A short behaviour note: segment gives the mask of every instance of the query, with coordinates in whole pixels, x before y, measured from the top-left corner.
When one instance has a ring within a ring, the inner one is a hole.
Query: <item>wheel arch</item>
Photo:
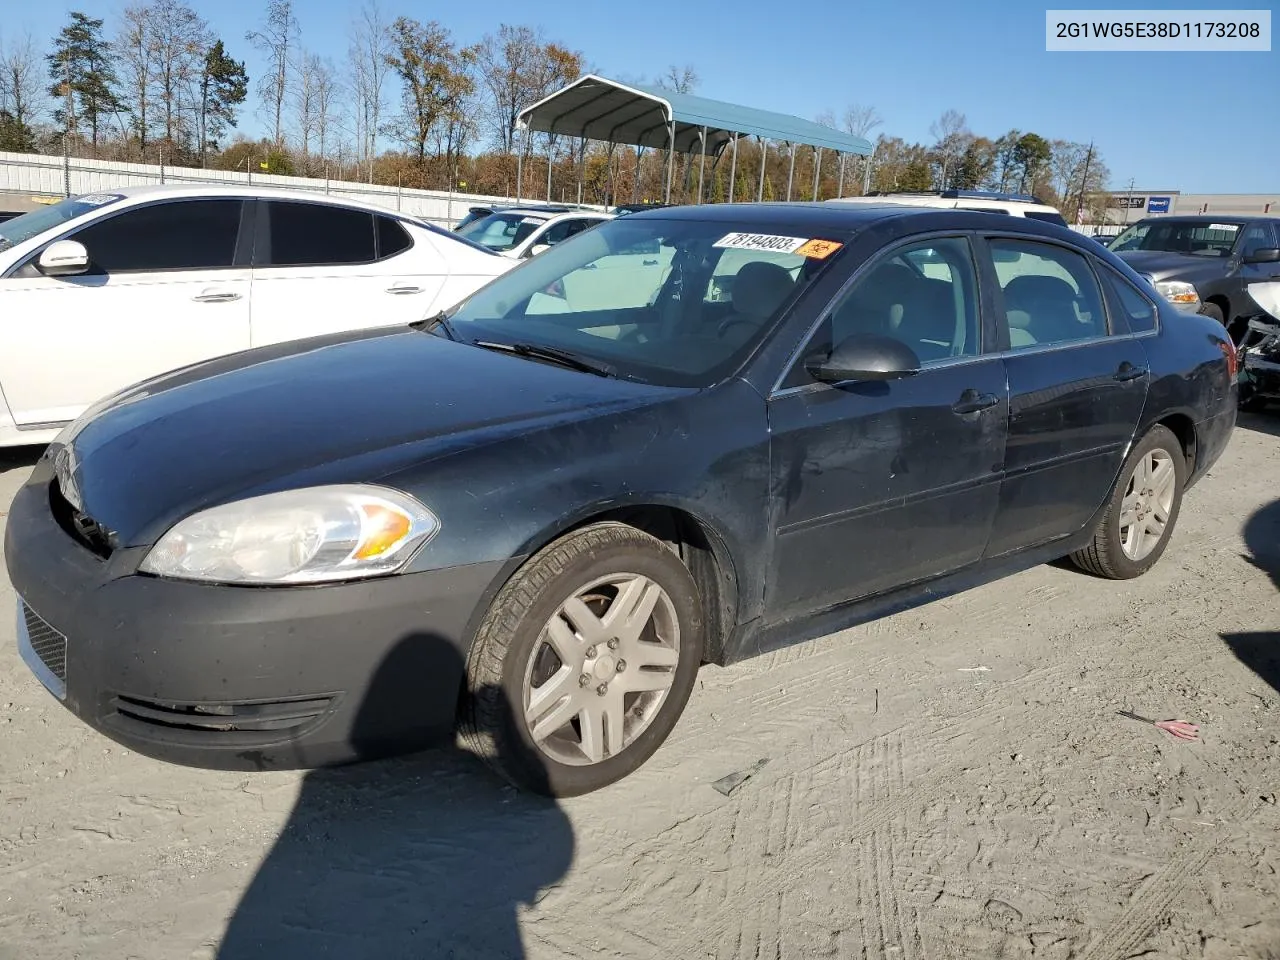
[[[726,538],[715,524],[686,504],[655,496],[635,502],[608,501],[585,506],[539,532],[525,543],[479,606],[476,623],[503,584],[533,555],[567,534],[595,523],[606,522],[623,523],[641,530],[662,541],[678,554],[694,578],[702,600],[707,631],[703,657],[705,662],[718,662],[723,655],[727,640],[738,623],[740,600],[738,562]]]

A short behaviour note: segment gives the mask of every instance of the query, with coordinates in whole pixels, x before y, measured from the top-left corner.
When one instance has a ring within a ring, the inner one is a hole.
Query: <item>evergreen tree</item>
[[[101,129],[108,117],[119,114],[124,109],[117,92],[118,81],[112,64],[111,46],[102,34],[103,20],[91,18],[81,12],[71,12],[69,22],[55,38],[53,52],[46,56],[51,83],[50,92],[58,100],[59,106],[54,112],[54,119],[69,134],[78,133],[80,118],[89,124],[93,146],[99,143]]]

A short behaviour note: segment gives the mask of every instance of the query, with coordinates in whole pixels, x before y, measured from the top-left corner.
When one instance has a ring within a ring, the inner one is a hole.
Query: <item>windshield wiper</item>
[[[609,365],[586,359],[578,355],[557,348],[522,342],[511,343],[477,340],[472,345],[488,349],[496,350],[534,359],[551,361],[566,367],[603,377],[617,377],[616,371]]]
[[[428,332],[432,332],[437,328],[442,329],[448,339],[456,341],[461,340],[449,322],[447,311],[443,310],[433,316],[413,321],[408,324],[411,328]]]

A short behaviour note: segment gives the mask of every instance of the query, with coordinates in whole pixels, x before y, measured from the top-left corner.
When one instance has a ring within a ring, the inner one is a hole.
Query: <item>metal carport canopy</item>
[[[517,126],[525,130],[586,138],[599,141],[665,149],[671,146],[671,126],[675,128],[675,151],[683,153],[716,155],[737,136],[748,136],[867,156],[873,149],[866,139],[841,132],[802,118],[636,84],[626,84],[596,75],[587,75],[518,113]]]

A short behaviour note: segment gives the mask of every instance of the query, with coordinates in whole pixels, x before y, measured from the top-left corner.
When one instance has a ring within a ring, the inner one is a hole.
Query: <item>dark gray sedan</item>
[[[421,748],[463,727],[476,749],[516,784],[561,796],[597,789],[637,769],[673,730],[704,662],[725,664],[1066,555],[1099,577],[1134,578],[1153,566],[1170,542],[1184,494],[1220,457],[1236,421],[1235,353],[1220,323],[1172,308],[1120,258],[1071,230],[1022,218],[897,206],[770,204],[665,208],[606,222],[501,276],[452,311],[412,326],[337,335],[254,350],[174,372],[103,400],[59,436],[17,494],[6,526],[5,557],[18,597],[20,651],[34,673],[79,718],[138,751],[192,765],[257,768],[326,764]]]

